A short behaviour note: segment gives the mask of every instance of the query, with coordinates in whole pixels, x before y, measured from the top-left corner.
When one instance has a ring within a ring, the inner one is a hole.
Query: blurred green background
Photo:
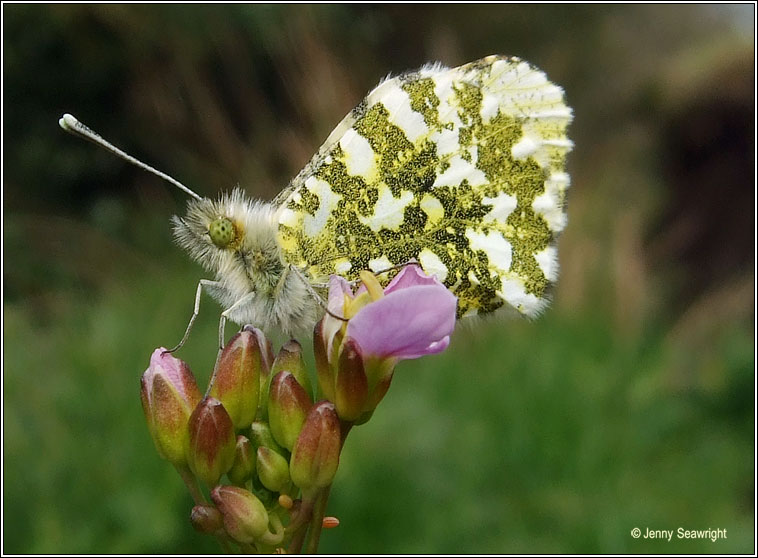
[[[575,112],[568,227],[560,242],[561,275],[551,309],[536,322],[494,320],[459,329],[447,353],[400,365],[391,389],[370,423],[352,431],[327,511],[341,519],[340,528],[324,533],[321,549],[337,553],[754,553],[754,93],[753,6],[280,5],[4,5],[3,277],[4,281],[3,550],[8,553],[189,553],[218,551],[215,541],[194,533],[187,521],[191,503],[176,473],[155,454],[139,405],[138,380],[155,346],[176,344],[188,320],[196,284],[204,273],[173,245],[168,217],[182,212],[186,197],[171,186],[58,129],[57,118],[70,111],[110,140],[209,197],[240,184],[250,194],[269,200],[297,173],[340,119],[382,78],[438,59],[451,67],[494,53],[517,55],[540,67],[563,88]],[[196,329],[181,353],[204,383],[214,360],[218,306],[206,298]],[[727,529],[725,541],[647,541],[629,536],[632,529]]]

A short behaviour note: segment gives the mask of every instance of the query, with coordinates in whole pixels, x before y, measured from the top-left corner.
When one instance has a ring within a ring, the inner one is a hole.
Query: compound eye
[[[209,235],[214,245],[220,248],[227,248],[235,240],[236,234],[236,230],[232,221],[226,217],[219,217],[211,222],[208,228]]]

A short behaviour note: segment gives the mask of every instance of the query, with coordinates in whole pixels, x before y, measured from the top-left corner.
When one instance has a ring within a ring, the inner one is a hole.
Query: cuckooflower
[[[335,402],[340,419],[352,422],[361,422],[368,419],[388,388],[396,362],[441,352],[448,346],[451,334],[455,326],[457,299],[439,280],[424,273],[419,266],[409,264],[383,289],[374,275],[368,272],[361,272],[362,286],[354,292],[349,283],[341,277],[331,276],[328,303],[329,312],[314,331],[319,382],[323,393]],[[345,317],[346,322],[333,316]]]

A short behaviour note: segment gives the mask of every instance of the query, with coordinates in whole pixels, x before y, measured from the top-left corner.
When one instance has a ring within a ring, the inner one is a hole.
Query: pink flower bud
[[[260,387],[260,377],[261,371],[264,366],[259,343],[254,332],[247,330],[243,330],[230,339],[220,355],[213,377],[209,395],[219,400],[229,414],[236,429],[248,427],[256,417]]]
[[[195,379],[186,363],[174,357],[163,348],[158,348],[152,354],[149,367],[141,377],[141,400],[150,433],[159,455],[178,467],[186,463],[185,451],[188,435],[187,426],[190,414],[201,398]]]
[[[216,505],[222,516],[225,529],[229,536],[239,543],[248,544],[252,543],[268,531],[268,515],[265,508],[260,500],[247,490],[238,487],[221,485],[214,488],[211,492],[211,498]]]
[[[272,435],[279,444],[287,449],[291,450],[297,438],[308,411],[312,404],[311,399],[292,374],[286,371],[281,371],[272,380],[269,393],[269,423]]]
[[[232,421],[224,407],[216,398],[206,397],[200,403],[189,418],[189,441],[187,453],[187,462],[192,472],[210,487],[215,485],[223,474],[229,470],[234,462],[236,442]]]
[[[295,485],[304,491],[327,486],[331,483],[337,470],[341,445],[341,436],[339,419],[335,410],[334,404],[328,401],[321,401],[311,408],[301,431],[293,448],[290,463],[290,476]]]

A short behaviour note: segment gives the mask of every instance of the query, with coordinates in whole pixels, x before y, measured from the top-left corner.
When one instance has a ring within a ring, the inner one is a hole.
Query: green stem
[[[187,466],[176,466],[177,471],[184,482],[194,501],[195,505],[210,505],[200,488],[197,479]],[[223,535],[217,534],[216,537],[225,554],[230,554],[234,552],[227,538]]]
[[[177,471],[184,482],[196,505],[207,505],[208,503],[199,486],[197,479],[186,466],[176,466]]]
[[[305,537],[307,530],[307,525],[303,525],[294,535],[287,550],[287,554],[299,554],[302,548]]]
[[[321,533],[323,525],[323,520],[330,491],[332,485],[330,485],[321,490],[317,498],[312,517],[309,531],[310,535],[306,549],[306,554],[316,554],[317,552]]]

